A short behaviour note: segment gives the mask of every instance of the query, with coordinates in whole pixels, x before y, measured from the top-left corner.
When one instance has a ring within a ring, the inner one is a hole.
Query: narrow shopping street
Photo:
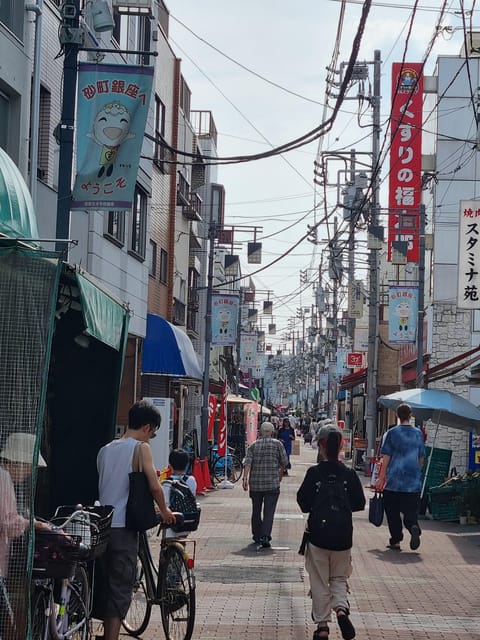
[[[198,499],[202,507],[201,525],[196,534],[197,615],[193,640],[311,640],[314,628],[310,620],[310,604],[308,596],[308,579],[304,571],[302,557],[297,554],[303,527],[303,520],[296,503],[296,492],[307,467],[314,462],[315,452],[302,442],[299,456],[293,456],[291,474],[284,479],[273,530],[273,549],[258,549],[250,543],[250,500],[239,484],[232,490],[215,490]],[[480,640],[480,614],[478,603],[480,584],[480,525],[464,525],[428,520],[421,520],[423,532],[421,548],[415,552],[409,551],[408,539],[401,552],[387,550],[388,530],[385,524],[378,529],[369,524],[366,510],[354,516],[353,574],[351,578],[351,615],[359,640]],[[146,640],[159,640],[164,637],[158,608],[154,608],[149,630],[142,636]],[[330,640],[341,640],[341,635],[335,623],[330,626]],[[368,478],[361,475],[362,482],[368,487]],[[367,501],[371,492],[366,487]]]

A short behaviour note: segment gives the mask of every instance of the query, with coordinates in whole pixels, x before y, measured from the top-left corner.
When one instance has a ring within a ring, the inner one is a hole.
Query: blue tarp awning
[[[187,377],[202,380],[203,374],[198,362],[198,359],[191,342],[185,332],[170,323],[160,316],[152,314],[147,314],[147,323],[146,336],[143,343],[142,370],[143,374],[157,374],[175,377]]]

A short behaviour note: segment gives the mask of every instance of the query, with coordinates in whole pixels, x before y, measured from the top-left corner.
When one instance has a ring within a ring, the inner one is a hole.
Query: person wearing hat
[[[249,446],[244,463],[243,488],[246,492],[248,488],[252,504],[251,528],[254,544],[260,544],[264,548],[271,547],[271,537],[274,515],[280,492],[280,483],[288,461],[283,444],[277,440],[273,438],[274,427],[271,422],[265,421],[260,428],[260,437]]]
[[[300,550],[305,556],[305,567],[309,576],[312,601],[312,620],[318,625],[312,639],[320,640],[329,636],[328,623],[334,610],[344,640],[352,640],[355,636],[355,630],[349,618],[348,588],[347,581],[351,571],[351,550],[353,539],[352,511],[363,511],[366,502],[361,482],[353,469],[346,467],[339,459],[342,440],[342,431],[334,425],[330,424],[320,427],[317,434],[322,461],[308,469],[302,484],[297,493],[297,502],[302,512],[309,514],[306,529]]]
[[[0,581],[2,597],[4,601],[1,606],[0,619],[7,610],[14,621],[13,626],[16,630],[16,637],[21,637],[22,631],[25,627],[26,613],[25,588],[27,549],[27,542],[22,536],[29,527],[29,519],[18,512],[17,498],[15,488],[28,478],[32,472],[34,460],[36,436],[30,433],[16,432],[9,435],[3,448],[0,452]],[[50,524],[33,519],[35,530],[47,530],[51,528]],[[3,639],[8,638],[10,625],[5,625],[6,620],[1,619],[0,626],[3,630]],[[37,466],[46,468],[46,462],[39,452]]]

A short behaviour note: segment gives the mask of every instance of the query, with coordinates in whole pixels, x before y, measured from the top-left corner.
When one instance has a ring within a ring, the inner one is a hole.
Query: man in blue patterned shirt
[[[249,494],[252,501],[252,511],[251,524],[254,543],[259,544],[264,548],[270,548],[270,544],[274,515],[280,492],[280,482],[287,467],[288,461],[284,446],[279,440],[273,438],[274,427],[271,422],[263,422],[260,428],[260,437],[249,446],[244,463],[243,490],[249,489]]]
[[[387,431],[381,450],[383,461],[381,471],[375,486],[376,490],[383,490],[384,506],[390,533],[388,548],[400,551],[400,543],[403,539],[402,518],[403,514],[403,524],[410,534],[410,548],[415,551],[420,545],[421,530],[418,524],[418,515],[421,487],[421,471],[425,455],[425,449],[422,431],[411,425],[412,410],[408,404],[402,404],[397,407],[397,415],[400,423]]]

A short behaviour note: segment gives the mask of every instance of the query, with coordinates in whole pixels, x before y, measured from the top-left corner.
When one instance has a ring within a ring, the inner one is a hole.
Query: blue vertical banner
[[[389,343],[415,343],[416,341],[418,314],[418,287],[395,286],[397,287],[389,287]]]
[[[154,67],[125,65],[80,63],[78,77],[77,118],[77,148],[76,175],[71,204],[72,209],[92,210],[131,209],[132,205],[151,94]]]
[[[237,331],[239,300],[239,296],[231,294],[212,294],[212,328],[211,345],[235,346],[237,342]]]

